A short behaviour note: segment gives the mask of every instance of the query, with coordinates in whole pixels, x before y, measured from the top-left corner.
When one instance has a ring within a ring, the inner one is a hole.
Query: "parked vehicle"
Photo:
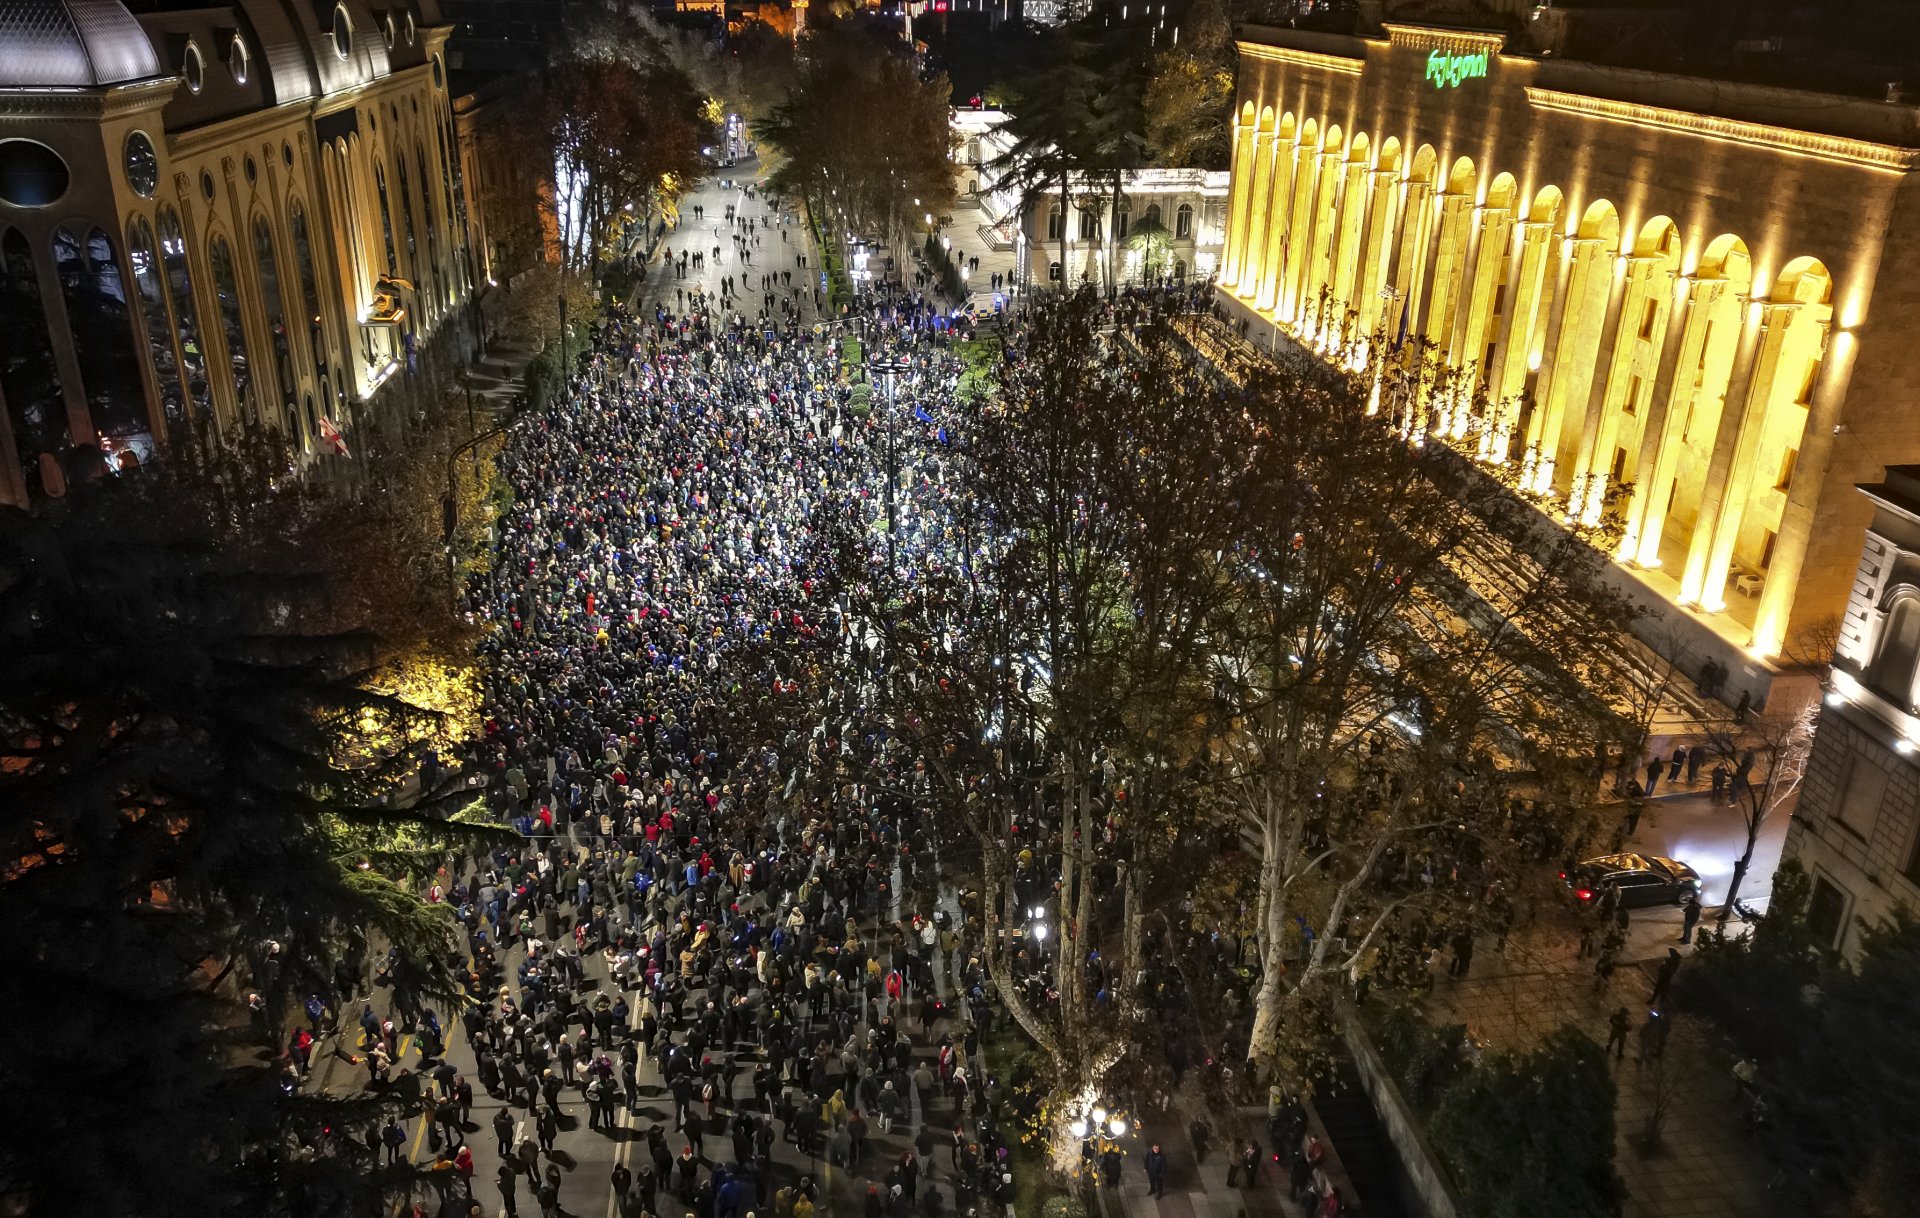
[[[1629,908],[1668,904],[1683,905],[1701,890],[1699,873],[1686,864],[1664,857],[1633,853],[1624,853],[1598,857],[1580,863],[1561,875],[1578,900],[1584,904],[1601,902],[1610,888],[1618,891],[1620,904]]]

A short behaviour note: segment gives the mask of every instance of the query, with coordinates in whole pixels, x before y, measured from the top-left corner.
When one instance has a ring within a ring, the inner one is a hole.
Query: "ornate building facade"
[[[1859,947],[1861,925],[1881,922],[1899,906],[1920,910],[1920,467],[1889,467],[1884,483],[1859,487],[1872,515],[1834,652],[1830,684],[1806,767],[1803,789],[1786,837],[1786,856],[1801,860],[1812,882],[1807,920],[1819,945],[1850,955]]]
[[[386,382],[408,369],[437,329],[456,324],[487,269],[474,261],[443,50],[447,32],[433,0],[241,0],[215,8],[136,0],[137,18],[121,0],[12,0],[0,8],[0,281],[8,323],[0,329],[0,394],[9,426],[0,429],[0,500],[19,504],[64,490],[73,453],[97,446],[116,469],[145,462],[172,447],[228,445],[271,434],[300,466],[345,450]]]
[[[1504,34],[1388,23],[1371,37],[1253,27],[1243,41],[1222,291],[1242,318],[1326,351],[1414,342],[1453,371],[1454,400],[1421,424],[1487,464],[1504,467],[1565,519],[1596,520],[1609,502],[1624,514],[1619,569],[1648,600],[1678,608],[1697,636],[1755,664],[1775,656],[1799,628],[1842,611],[1866,504],[1851,490],[1891,461],[1920,459],[1920,416],[1905,359],[1920,321],[1920,288],[1896,268],[1920,254],[1920,107],[1612,67],[1508,51]]]
[[[993,250],[1014,253],[1014,279],[1035,286],[1103,284],[1110,260],[1118,281],[1205,279],[1218,273],[1224,239],[1229,179],[1227,172],[1181,167],[1132,169],[1124,173],[1116,209],[1110,178],[1093,174],[1075,182],[1064,205],[1056,188],[1024,194],[1014,185],[995,186],[1007,173],[999,164],[1016,145],[1004,111],[964,107],[952,113],[957,185],[962,198],[977,202],[982,214],[981,237]],[[1141,240],[1148,230],[1159,234],[1151,241]]]

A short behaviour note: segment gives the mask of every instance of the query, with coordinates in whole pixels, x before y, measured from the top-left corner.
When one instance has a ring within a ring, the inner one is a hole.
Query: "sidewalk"
[[[1618,1093],[1616,1112],[1616,1164],[1628,1191],[1624,1218],[1783,1218],[1790,1211],[1765,1185],[1773,1172],[1754,1143],[1740,1131],[1732,1102],[1731,1058],[1715,1046],[1705,1030],[1686,1016],[1668,1016],[1677,1019],[1661,1062],[1639,1063],[1636,1037],[1630,1037],[1625,1059],[1613,1067]],[[1574,1024],[1604,1045],[1611,1011],[1627,1006],[1636,1030],[1646,1019],[1656,960],[1678,941],[1678,910],[1636,910],[1623,962],[1603,992],[1595,993],[1592,960],[1576,957],[1578,937],[1563,909],[1511,934],[1504,954],[1495,954],[1490,941],[1474,956],[1475,973],[1460,981],[1439,974],[1422,1008],[1433,1023],[1462,1023],[1486,1049],[1524,1049],[1564,1024]],[[1649,1150],[1641,1141],[1650,1110],[1663,1102],[1667,1107],[1658,1145]]]
[[[987,223],[987,213],[972,199],[963,196],[950,211],[953,223],[941,232],[952,241],[950,253],[957,268],[966,266],[968,258],[977,257],[980,263],[967,282],[971,303],[980,311],[991,312],[995,294],[991,286],[993,275],[997,273],[1006,277],[999,294],[1004,306],[1016,299],[1006,286],[1017,273],[1015,248],[994,248],[981,230]]]

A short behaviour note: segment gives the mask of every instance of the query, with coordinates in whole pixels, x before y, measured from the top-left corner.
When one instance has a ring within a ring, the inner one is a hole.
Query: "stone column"
[[[1262,313],[1271,314],[1277,304],[1291,219],[1291,201],[1296,153],[1295,145],[1285,144],[1275,148],[1271,175],[1272,181],[1267,194],[1267,236],[1262,245],[1261,267],[1253,285],[1254,306]]]
[[[1665,340],[1645,426],[1623,535],[1622,556],[1647,569],[1659,566],[1659,545],[1663,534],[1671,488],[1683,443],[1683,433],[1695,393],[1693,385],[1676,386],[1676,377],[1690,376],[1704,356],[1707,320],[1725,285],[1725,280],[1702,280],[1685,275],[1686,297],[1684,307],[1670,309]]]
[[[1831,456],[1840,409],[1845,399],[1854,344],[1849,335],[1842,344],[1833,343],[1830,315],[1821,321],[1820,373],[1814,387],[1792,481],[1776,535],[1772,555],[1755,620],[1753,646],[1764,655],[1776,655],[1787,637],[1795,594],[1810,546],[1814,517]]]
[[[1316,190],[1314,169],[1317,163],[1317,153],[1310,143],[1303,142],[1297,146],[1292,174],[1293,193],[1289,205],[1289,214],[1278,303],[1280,320],[1291,323],[1297,322],[1304,313],[1305,305],[1303,285],[1311,255],[1312,206]]]
[[[1236,278],[1236,295],[1251,302],[1265,268],[1262,253],[1266,245],[1267,229],[1271,222],[1268,202],[1274,163],[1274,132],[1261,130],[1255,139],[1242,259]]]
[[[1728,386],[1727,402],[1741,408],[1723,413],[1682,583],[1682,597],[1713,613],[1723,609],[1728,566],[1751,489],[1752,466],[1761,436],[1787,323],[1797,303],[1768,301],[1749,313],[1758,313],[1757,323],[1750,317]]]
[[[1572,250],[1565,285],[1556,300],[1556,320],[1551,366],[1543,370],[1536,392],[1540,405],[1538,430],[1534,438],[1539,448],[1532,486],[1536,493],[1547,495],[1553,491],[1562,429],[1573,404],[1587,405],[1612,291],[1602,298],[1600,318],[1588,317],[1595,274],[1606,275],[1609,289],[1613,288],[1612,261],[1602,237],[1577,237],[1570,240]],[[1569,483],[1569,507],[1578,496],[1579,484]]]
[[[1370,206],[1366,222],[1364,242],[1354,304],[1358,313],[1358,328],[1360,340],[1370,343],[1381,321],[1382,296],[1393,251],[1392,242],[1395,220],[1396,170],[1375,169],[1369,172]]]
[[[1229,189],[1229,218],[1222,263],[1221,286],[1230,290],[1237,285],[1241,266],[1246,260],[1246,220],[1251,189],[1250,177],[1253,166],[1254,126],[1248,123],[1236,123],[1233,141]]]
[[[1665,301],[1656,297],[1669,291],[1667,283],[1649,284],[1667,260],[1659,256],[1627,255],[1624,273],[1614,274],[1600,347],[1596,357],[1597,382],[1590,388],[1573,478],[1569,512],[1585,523],[1596,523],[1610,477],[1611,456],[1619,413],[1627,407],[1625,399],[1632,378],[1633,344],[1638,341],[1637,333],[1622,337],[1621,331],[1650,300],[1657,300],[1656,307],[1664,307]]]
[[[1487,392],[1495,409],[1489,458],[1499,464],[1511,458],[1512,435],[1528,371],[1540,301],[1552,255],[1554,227],[1550,221],[1524,221],[1517,274],[1510,278],[1509,301],[1501,319],[1494,364],[1487,378]]]

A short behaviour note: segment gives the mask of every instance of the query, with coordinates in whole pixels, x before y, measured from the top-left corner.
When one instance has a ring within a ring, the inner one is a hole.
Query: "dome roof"
[[[162,76],[157,55],[146,33],[120,0],[0,0],[0,88],[49,88],[106,86]]]

